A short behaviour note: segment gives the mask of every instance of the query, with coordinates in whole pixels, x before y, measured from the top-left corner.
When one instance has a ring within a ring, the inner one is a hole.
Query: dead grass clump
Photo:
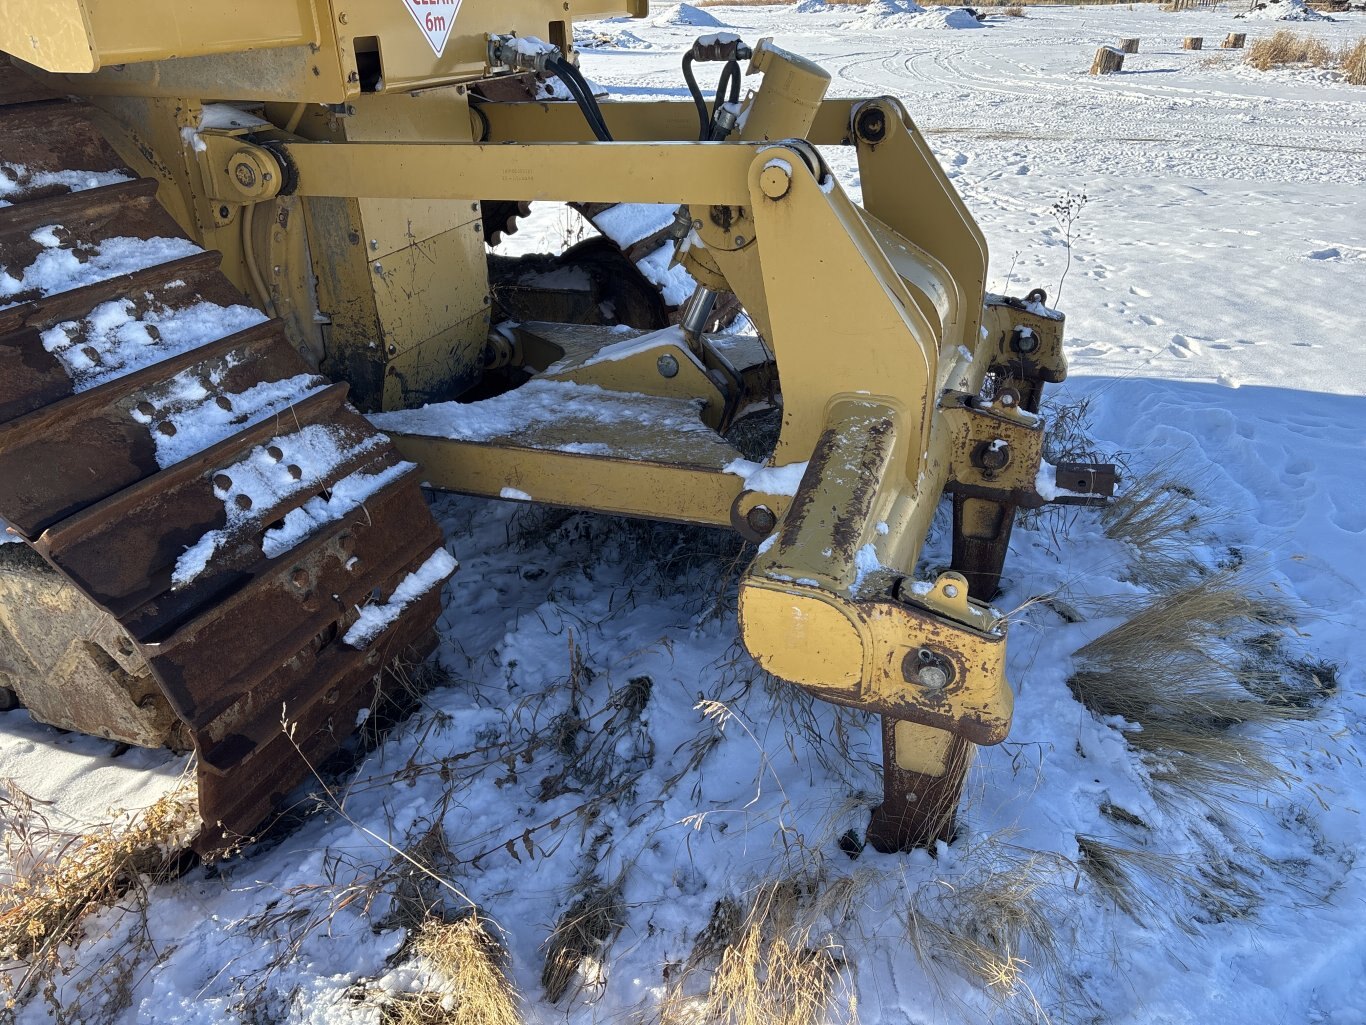
[[[1026,975],[1039,979],[1058,979],[1061,957],[1049,912],[1059,895],[1060,872],[1067,867],[1063,860],[1037,852],[1020,850],[990,841],[979,850],[965,871],[958,878],[936,880],[919,888],[913,900],[908,921],[911,941],[922,966],[933,976],[935,967],[942,967],[982,988],[1002,1009],[1041,1009]]]
[[[1140,555],[1129,569],[1129,580],[1159,591],[1168,591],[1190,583],[1201,571],[1194,549],[1200,544],[1191,533],[1200,522],[1192,488],[1172,477],[1170,464],[1162,464],[1142,474],[1128,478],[1117,495],[1101,508],[1100,517],[1106,537],[1133,545]]]
[[[1225,571],[1156,599],[1124,623],[1080,649],[1075,656],[1079,667],[1068,683],[1076,698],[1099,718],[1118,717],[1135,727],[1124,732],[1129,745],[1148,755],[1151,779],[1160,785],[1207,799],[1232,787],[1262,788],[1289,778],[1272,760],[1269,739],[1237,730],[1246,725],[1275,726],[1310,716],[1311,710],[1293,702],[1277,700],[1270,682],[1274,669],[1259,681],[1259,694],[1244,684],[1252,674],[1235,652],[1238,639],[1270,629],[1285,631],[1290,616],[1283,604],[1248,589],[1233,571]]]
[[[672,980],[670,993],[662,1006],[661,1021],[667,1025],[695,1022],[711,1025],[833,1025],[836,1021],[856,1021],[856,1005],[851,992],[846,1002],[839,1000],[845,962],[842,946],[831,936],[831,927],[847,919],[866,881],[860,875],[827,881],[819,873],[772,880],[756,888],[746,908],[727,897],[717,904],[682,973]],[[713,964],[705,992],[688,996],[689,984],[707,970]]]
[[[1002,16],[1022,18],[1027,16],[1022,6],[1009,6],[997,12]]]
[[[599,986],[604,980],[605,951],[626,923],[621,879],[610,886],[591,876],[580,885],[580,895],[557,921],[546,944],[547,950],[541,980],[547,1002],[556,1003],[572,991],[576,992],[586,984]]]
[[[476,913],[450,922],[431,917],[418,927],[413,945],[414,952],[431,971],[435,987],[431,991],[397,1000],[385,1007],[384,1020],[392,1025],[521,1025],[517,996],[505,973],[506,954]]]
[[[11,785],[0,789],[0,819],[4,820],[6,870],[0,877],[0,960],[18,962],[25,967],[17,982],[6,975],[5,985],[15,984],[10,998],[21,1002],[38,980],[51,977],[59,968],[59,948],[77,942],[84,917],[93,910],[114,903],[151,880],[164,879],[178,873],[184,853],[201,826],[193,781],[184,783],[140,813],[79,834],[48,828],[33,811],[32,801]]]
[[[1306,65],[1314,67],[1327,67],[1336,63],[1336,55],[1332,49],[1314,36],[1307,34],[1302,35],[1288,30],[1278,30],[1272,36],[1255,40],[1247,50],[1246,62],[1258,70],[1266,71],[1273,68],[1295,65]]]
[[[1356,85],[1366,85],[1366,36],[1352,44],[1345,45],[1340,54],[1339,61],[1339,66],[1349,84]]]
[[[1116,845],[1092,836],[1080,835],[1075,838],[1080,854],[1079,865],[1088,878],[1118,909],[1141,924],[1148,923],[1160,914],[1162,906],[1156,894],[1166,891],[1152,883],[1170,884],[1180,875],[1169,858],[1144,851]]]

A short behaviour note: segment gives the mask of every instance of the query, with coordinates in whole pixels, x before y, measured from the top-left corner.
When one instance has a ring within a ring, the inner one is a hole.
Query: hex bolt
[[[1039,338],[1031,328],[1023,326],[1017,326],[1012,331],[1009,344],[1012,351],[1024,354],[1029,354],[1034,352],[1039,348],[1040,342]]]
[[[776,517],[772,511],[763,505],[757,505],[746,513],[746,523],[755,534],[766,536],[771,533],[776,525]]]
[[[679,365],[677,360],[673,355],[666,354],[659,357],[657,361],[657,369],[660,375],[665,378],[673,378],[679,373]]]
[[[163,435],[169,437],[175,436],[177,432],[175,424],[169,421],[164,421],[158,425],[158,431]]]
[[[234,503],[238,509],[245,512],[250,510],[253,505],[252,499],[247,494],[238,494],[234,499]]]
[[[944,669],[937,665],[927,665],[919,670],[917,677],[918,681],[927,689],[936,690],[942,689],[948,683],[948,676]]]
[[[301,479],[303,475],[302,469],[296,464],[289,464],[287,467],[287,471],[292,478],[297,481]]]
[[[746,237],[743,235],[736,235],[734,238],[734,242],[736,246],[744,246],[746,243]]]
[[[378,239],[371,239],[369,243],[370,249],[373,251],[378,251],[379,247]]]
[[[143,400],[138,402],[135,408],[138,413],[147,417],[151,417],[155,412],[155,408],[148,400]]]
[[[231,400],[226,396],[220,395],[215,398],[215,402],[218,407],[226,411],[231,411],[233,408]]]
[[[956,598],[960,592],[955,584],[946,584],[943,590],[944,595],[949,598]]]
[[[275,462],[281,461],[283,457],[283,453],[282,449],[274,445],[270,445],[266,450],[268,456]]]
[[[291,583],[298,589],[302,591],[308,587],[310,580],[308,572],[304,568],[300,567],[293,570],[290,576]]]
[[[233,485],[232,479],[227,474],[219,473],[213,477],[213,484],[216,489],[220,491],[226,492],[230,491]]]
[[[997,438],[991,442],[983,445],[978,454],[978,460],[982,468],[987,471],[996,472],[1003,470],[1009,465],[1012,455],[1009,444],[1002,439]]]

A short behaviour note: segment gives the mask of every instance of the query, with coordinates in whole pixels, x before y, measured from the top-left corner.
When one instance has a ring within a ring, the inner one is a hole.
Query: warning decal
[[[410,12],[438,58],[442,55],[461,5],[462,0],[403,0],[404,5]]]

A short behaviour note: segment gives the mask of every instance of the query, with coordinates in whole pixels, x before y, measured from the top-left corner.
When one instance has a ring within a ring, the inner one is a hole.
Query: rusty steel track
[[[277,802],[350,735],[391,659],[424,654],[440,609],[440,582],[451,568],[412,466],[346,402],[346,386],[314,376],[278,323],[250,310],[210,253],[197,250],[156,200],[156,181],[137,178],[107,144],[80,103],[0,88],[0,167],[18,181],[0,215],[0,309],[0,514],[29,546],[0,545],[0,679],[44,722],[144,745],[192,746],[197,754],[202,850],[212,850],[255,830]],[[353,631],[361,606],[385,604],[399,585],[425,566],[432,585],[377,632]],[[174,330],[177,312],[222,309],[223,336]],[[161,258],[136,268],[100,257],[130,240],[149,240]],[[74,287],[53,287],[53,275],[23,273],[46,259],[74,269]],[[74,610],[69,621],[47,620],[55,611]]]

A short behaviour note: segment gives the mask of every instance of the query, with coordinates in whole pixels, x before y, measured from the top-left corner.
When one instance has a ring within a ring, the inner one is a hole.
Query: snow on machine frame
[[[135,744],[195,749],[205,852],[251,832],[307,771],[351,733],[387,665],[428,651],[442,582],[455,568],[418,486],[734,529],[759,547],[739,586],[743,642],[765,669],[826,699],[882,714],[886,789],[868,837],[882,851],[931,842],[949,831],[973,747],[1005,739],[1013,705],[1004,670],[1005,624],[992,606],[1016,508],[1102,501],[1114,486],[1112,467],[1042,462],[1041,387],[1065,377],[1061,317],[1042,301],[987,295],[985,240],[901,104],[890,97],[826,100],[829,75],[802,57],[723,33],[698,39],[682,62],[695,103],[599,102],[576,68],[569,5],[545,0],[253,0],[225,19],[208,0],[67,0],[7,7],[0,48],[16,59],[0,83],[0,155],[7,182],[0,232],[0,515],[27,545],[0,545],[0,681],[42,721]],[[568,201],[619,227],[612,244],[573,247],[546,276],[492,268],[485,240],[533,200]],[[953,565],[930,580],[913,573],[935,508],[946,493],[953,503]],[[864,206],[851,202],[816,146],[855,148]],[[742,304],[758,336],[713,333],[716,309]],[[697,284],[685,303],[653,290],[680,265]],[[703,98],[692,67],[710,61],[723,67],[715,102]],[[778,427],[762,452],[739,440],[765,412]],[[577,17],[614,14],[624,0],[575,4]],[[741,98],[741,62],[761,84]],[[552,78],[571,100],[546,102]]]

